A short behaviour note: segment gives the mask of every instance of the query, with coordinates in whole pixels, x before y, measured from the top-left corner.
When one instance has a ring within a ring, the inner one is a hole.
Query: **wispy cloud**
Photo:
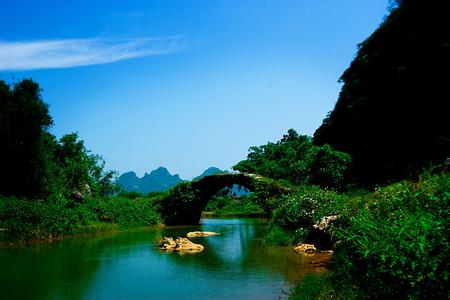
[[[109,63],[121,60],[140,57],[166,54],[181,51],[179,44],[180,37],[176,36],[170,37],[160,37],[156,38],[150,37],[126,39],[107,39],[103,38],[85,39],[73,39],[51,40],[31,41],[9,42],[0,41],[0,70],[26,70],[50,68],[64,68]]]

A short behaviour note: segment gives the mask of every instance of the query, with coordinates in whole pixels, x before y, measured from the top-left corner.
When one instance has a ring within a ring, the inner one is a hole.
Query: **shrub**
[[[337,200],[340,196],[334,192],[321,189],[317,187],[306,187],[294,194],[286,196],[281,200],[281,204],[273,213],[272,222],[276,225],[288,230],[294,230],[302,228],[308,228],[323,217],[328,215],[337,213]]]
[[[335,286],[345,285],[344,280],[359,286],[367,295],[388,296],[421,298],[425,296],[432,298],[445,298],[448,293],[447,285],[449,273],[448,259],[449,247],[448,241],[449,231],[448,221],[450,216],[448,206],[449,194],[449,175],[433,176],[425,174],[416,182],[402,182],[377,190],[367,202],[360,205],[353,203],[354,208],[345,211],[355,215],[348,216],[349,223],[348,227],[341,229],[338,233],[344,244],[336,254],[333,264]]]
[[[140,199],[133,199],[117,197],[105,198],[94,198],[86,199],[85,203],[76,203],[61,197],[42,202],[33,201],[11,197],[2,197],[0,200],[0,228],[6,228],[9,235],[9,239],[27,240],[42,239],[51,236],[60,236],[64,234],[72,234],[82,232],[89,230],[89,225],[101,222],[111,223],[126,226],[147,226],[156,224],[161,222],[160,217],[156,210],[155,199],[144,198]]]
[[[292,244],[293,236],[293,235],[282,228],[278,226],[274,225],[272,225],[267,232],[264,237],[264,242],[269,245],[287,246]]]
[[[101,198],[91,199],[86,202],[91,212],[95,212],[97,220],[109,222],[121,225],[136,226],[146,226],[160,223],[160,218],[152,202],[147,198],[132,199],[123,197],[114,197],[110,198]]]
[[[234,198],[229,196],[216,196],[211,199],[208,203],[204,211],[214,212],[218,216],[255,216],[262,215],[264,212],[255,201],[251,195],[246,196],[242,196],[238,198]]]
[[[197,212],[193,212],[191,209],[191,203],[196,201],[196,196],[190,182],[182,182],[171,189],[167,197],[162,200],[160,204],[160,211],[165,223],[168,224],[187,224],[193,221],[189,218],[192,216],[196,216]]]

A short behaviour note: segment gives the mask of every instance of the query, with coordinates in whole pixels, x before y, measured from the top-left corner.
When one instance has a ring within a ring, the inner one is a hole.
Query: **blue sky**
[[[356,53],[356,46],[377,28],[387,13],[388,1],[378,0],[215,0],[67,1],[16,1],[0,0],[0,79],[12,82],[31,77],[41,84],[44,99],[49,105],[55,124],[51,130],[56,136],[76,131],[94,153],[103,155],[109,168],[122,172],[134,169],[140,176],[161,165],[187,179],[197,175],[211,165],[226,169],[245,158],[249,147],[277,140],[291,127],[301,133],[311,135],[334,105],[340,89],[339,78]]]

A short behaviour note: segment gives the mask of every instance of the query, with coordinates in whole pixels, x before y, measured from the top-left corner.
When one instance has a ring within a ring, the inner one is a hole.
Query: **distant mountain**
[[[202,174],[194,178],[194,180],[199,180],[207,176],[218,174],[225,173],[229,172],[228,171],[224,171],[216,167],[211,167],[207,169],[206,169]]]
[[[145,194],[152,192],[156,192],[165,191],[169,189],[179,183],[183,181],[178,174],[171,175],[167,169],[163,167],[160,167],[150,172],[150,174],[147,173],[141,178],[138,177],[135,172],[127,172],[123,174],[118,178],[117,183],[123,187],[126,191],[130,191],[139,192]]]
[[[124,173],[117,179],[117,183],[129,192],[138,192],[144,194],[151,192],[157,192],[166,191],[184,180],[180,178],[178,174],[171,175],[167,169],[163,167],[160,167],[146,174],[141,178],[138,177],[135,172],[132,171]],[[222,170],[216,167],[211,167],[207,169],[200,175],[194,178],[194,180],[199,180],[207,176],[224,173],[228,173],[230,171]],[[250,193],[245,188],[241,188],[237,185],[233,185],[232,189],[228,191],[230,195],[243,195]]]

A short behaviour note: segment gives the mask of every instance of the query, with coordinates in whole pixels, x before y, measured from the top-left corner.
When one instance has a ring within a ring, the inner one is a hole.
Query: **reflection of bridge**
[[[165,223],[169,225],[194,224],[198,224],[203,210],[212,196],[222,189],[234,184],[242,186],[253,192],[259,187],[267,191],[267,197],[276,197],[289,189],[269,179],[267,179],[259,175],[242,173],[225,173],[207,176],[199,180],[183,183],[177,186],[171,191],[169,196],[162,201],[161,206],[161,212]],[[258,199],[262,201],[266,199]]]

